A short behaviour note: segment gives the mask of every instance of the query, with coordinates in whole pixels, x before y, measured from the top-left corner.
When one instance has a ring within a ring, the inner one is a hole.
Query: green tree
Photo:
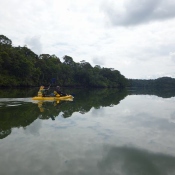
[[[12,41],[10,39],[3,35],[0,35],[0,45],[7,45],[11,46],[12,45]]]

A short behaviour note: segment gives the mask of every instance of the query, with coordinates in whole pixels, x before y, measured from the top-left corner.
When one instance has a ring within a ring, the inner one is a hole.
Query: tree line
[[[12,41],[4,35],[0,35],[0,86],[3,87],[22,87],[46,85],[53,84],[59,84],[60,86],[75,87],[106,87],[123,88],[127,86],[128,81],[119,71],[112,68],[105,68],[98,65],[94,66],[94,67],[89,63],[83,60],[79,62],[74,62],[73,58],[69,56],[65,55],[62,63],[56,55],[44,54],[37,55],[31,50],[26,46],[22,47],[20,46],[16,47],[12,46]]]
[[[131,87],[142,88],[142,89],[144,88],[149,89],[147,88],[158,89],[162,88],[165,89],[175,89],[175,78],[167,77],[159,77],[161,78],[153,79],[146,80],[140,79],[129,79],[128,82],[128,86]]]

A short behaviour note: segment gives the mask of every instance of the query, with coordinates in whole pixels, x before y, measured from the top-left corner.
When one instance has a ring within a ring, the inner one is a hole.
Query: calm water
[[[175,92],[171,91],[126,91],[118,92],[114,89],[107,90],[105,89],[100,90],[66,89],[65,91],[74,95],[74,101],[46,102],[42,102],[32,101],[31,97],[37,93],[37,89],[22,89],[20,90],[0,90],[0,174],[3,175],[62,175],[150,175],[175,175]]]

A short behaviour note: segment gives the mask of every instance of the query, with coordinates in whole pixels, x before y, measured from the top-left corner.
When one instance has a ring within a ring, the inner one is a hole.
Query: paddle
[[[51,80],[51,84],[54,84],[56,82],[56,78],[52,78]]]

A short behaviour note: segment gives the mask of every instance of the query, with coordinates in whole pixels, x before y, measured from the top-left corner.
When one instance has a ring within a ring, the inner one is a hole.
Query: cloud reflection
[[[38,119],[37,120],[25,128],[25,132],[26,134],[39,135],[39,132],[42,126],[42,121]]]
[[[134,148],[126,147],[112,147],[110,146],[105,148],[106,152],[106,154],[98,164],[98,169],[100,170],[100,174],[115,174],[130,175],[134,175],[138,174],[139,175],[143,174],[147,175],[169,175],[174,174],[175,170],[175,157],[169,155],[157,154]]]

